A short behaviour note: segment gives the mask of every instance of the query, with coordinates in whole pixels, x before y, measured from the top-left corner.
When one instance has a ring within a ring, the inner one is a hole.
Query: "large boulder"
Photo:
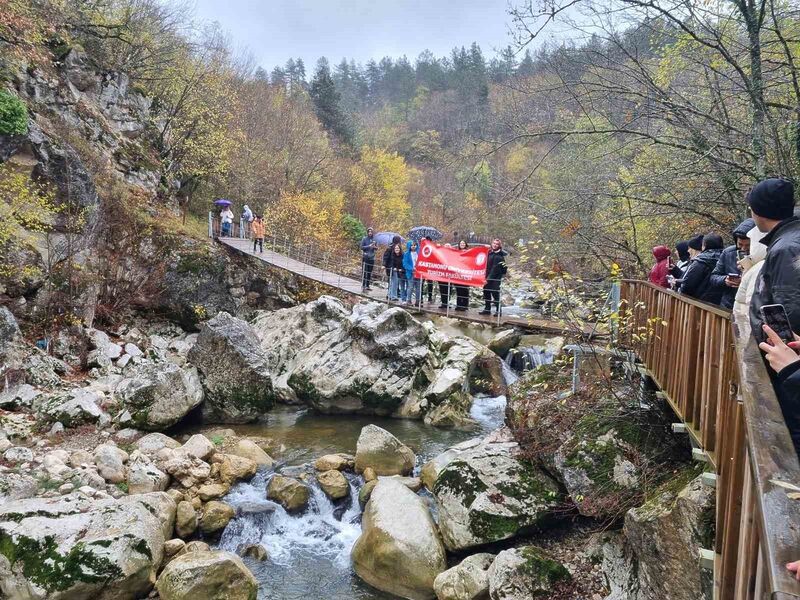
[[[292,513],[303,511],[308,505],[310,497],[310,490],[306,485],[294,478],[276,474],[271,479],[267,489],[267,498],[280,504],[287,512]]]
[[[60,422],[66,427],[77,427],[81,425],[96,423],[102,419],[104,415],[100,407],[101,397],[94,391],[83,388],[78,388],[55,394],[49,396],[38,404],[40,413],[44,415],[50,422]]]
[[[206,395],[203,411],[204,421],[211,423],[242,423],[256,420],[273,406],[274,395],[267,357],[259,344],[259,339],[254,330],[247,322],[223,312],[203,324],[196,343],[188,355],[188,360],[199,369]]]
[[[352,549],[352,557],[355,573],[372,586],[398,596],[414,600],[424,600],[434,598],[434,580],[447,566],[445,550],[425,502],[398,481],[387,479],[378,481],[365,508],[362,523],[362,533]]]
[[[206,600],[218,599],[233,600],[256,600],[258,585],[256,579],[238,556],[224,550],[207,551],[187,552],[170,561],[159,577],[156,586],[161,600]]]
[[[482,444],[462,454],[447,464],[440,472],[433,487],[433,493],[439,513],[439,524],[444,542],[449,550],[456,551],[513,537],[529,528],[544,524],[562,499],[556,483],[540,469],[523,461],[516,456],[518,449],[515,442],[497,442]]]
[[[571,579],[570,571],[539,548],[534,546],[523,546],[523,547],[506,550],[498,554],[488,571],[490,600],[528,600],[534,597],[548,595],[559,582]]]
[[[685,472],[676,476],[655,490],[651,497],[640,507],[629,510],[625,516],[622,540],[612,541],[603,546],[603,571],[609,573],[610,590],[609,600],[655,600],[666,598],[673,600],[696,600],[713,597],[713,575],[702,568],[697,557],[698,548],[713,548],[715,517],[715,490],[704,484],[699,476],[684,484],[696,472],[689,466]]]
[[[436,480],[440,472],[451,462],[456,458],[464,453],[481,445],[483,441],[479,438],[473,438],[450,448],[436,456],[423,465],[420,471],[420,477],[423,484],[429,491],[432,491]]]
[[[171,537],[175,514],[175,503],[166,493],[161,492],[111,500],[91,499],[77,493],[53,499],[37,498],[7,502],[0,505],[0,594],[12,600],[32,599],[75,600],[102,598],[133,598],[146,596],[155,582],[157,572],[162,560],[165,540]]]
[[[115,387],[115,394],[124,404],[126,410],[130,413],[132,425],[139,429],[154,431],[165,429],[176,424],[203,401],[203,391],[197,372],[194,368],[184,369],[170,362],[144,361],[125,370],[125,378]]]
[[[358,439],[355,460],[355,470],[360,473],[370,466],[377,475],[405,475],[412,471],[416,461],[416,457],[412,450],[403,444],[393,435],[387,431],[375,425],[369,424],[362,429]]]
[[[261,347],[268,353],[276,395],[281,401],[305,403],[324,413],[357,413],[391,415],[414,389],[417,372],[424,364],[429,354],[427,331],[410,314],[398,307],[387,308],[379,303],[357,304],[351,313],[339,300],[324,295],[317,300],[304,305],[259,316],[253,325],[261,341]]]
[[[489,596],[489,578],[488,571],[496,556],[486,553],[479,553],[467,557],[457,565],[438,575],[434,582],[434,590],[436,594],[437,600],[487,600]]]

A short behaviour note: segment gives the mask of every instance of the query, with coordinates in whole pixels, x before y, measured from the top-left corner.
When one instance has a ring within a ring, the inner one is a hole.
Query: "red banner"
[[[486,266],[488,251],[488,246],[477,246],[464,250],[439,246],[427,240],[422,240],[414,273],[416,277],[442,282],[449,282],[455,284],[479,287],[485,285]]]

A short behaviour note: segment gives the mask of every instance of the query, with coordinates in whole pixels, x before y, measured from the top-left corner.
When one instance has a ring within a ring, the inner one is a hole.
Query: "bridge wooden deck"
[[[305,278],[353,295],[387,303],[387,287],[375,288],[369,291],[362,290],[361,282],[353,278],[328,270],[271,250],[265,245],[263,252],[252,253],[252,240],[225,237],[217,238],[219,242],[243,254],[260,260],[270,265],[293,273]],[[496,327],[511,326],[535,332],[562,334],[567,332],[566,327],[557,321],[537,318],[527,315],[502,315],[500,318],[478,314],[482,307],[471,307],[467,312],[455,311],[452,303],[449,310],[439,308],[439,301],[430,304],[408,305],[401,303],[393,303],[413,313],[423,313],[448,317],[468,322],[481,323]],[[588,327],[582,333],[584,337],[589,338],[600,335],[595,329]],[[374,274],[379,276],[382,272],[380,265],[376,265]]]

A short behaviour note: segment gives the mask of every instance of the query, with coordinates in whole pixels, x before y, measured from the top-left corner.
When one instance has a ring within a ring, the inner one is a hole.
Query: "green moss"
[[[294,372],[288,379],[287,383],[295,392],[301,400],[314,403],[320,401],[320,396],[316,389],[311,382],[309,376],[305,373],[299,372],[301,373]]]
[[[97,555],[83,542],[76,543],[66,554],[59,554],[54,536],[48,536],[40,541],[20,535],[13,538],[6,532],[0,530],[0,552],[9,562],[14,569],[21,571],[28,580],[50,593],[67,590],[80,583],[101,583],[119,578],[123,574],[119,567],[106,558]]]
[[[149,559],[152,559],[152,553],[147,543],[144,539],[139,539],[133,546],[134,551],[145,556]]]
[[[129,493],[128,483],[124,482],[119,482],[115,484],[117,488],[124,493]]]
[[[539,548],[532,546],[528,546],[521,549],[521,554],[524,560],[522,571],[537,583],[540,588],[549,589],[555,584],[559,582],[571,579],[570,573],[563,565],[549,557]],[[549,592],[542,591],[535,595],[544,595]]]
[[[486,485],[480,478],[476,470],[471,467],[467,462],[460,460],[454,460],[446,466],[438,476],[434,485],[434,494],[450,493],[463,498],[463,504],[468,507],[472,504],[478,495],[488,489]]]
[[[647,490],[642,504],[636,509],[646,516],[652,516],[666,512],[672,509],[680,491],[704,471],[705,464],[697,462],[688,463],[681,469],[663,474],[661,480]],[[711,509],[712,520],[711,529],[704,534],[713,537],[714,517]]]
[[[513,516],[496,514],[479,511],[474,511],[470,513],[470,520],[469,527],[471,532],[478,538],[486,542],[502,540],[511,536],[517,532],[523,525],[519,516]]]
[[[526,463],[522,463],[524,468],[515,470],[510,472],[508,480],[501,481],[496,484],[497,489],[506,496],[517,498],[540,498],[544,500],[553,500],[559,497],[558,493],[545,483],[545,475],[540,473],[535,467],[531,466]]]

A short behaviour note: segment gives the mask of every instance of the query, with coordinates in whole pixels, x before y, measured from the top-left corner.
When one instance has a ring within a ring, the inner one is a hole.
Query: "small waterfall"
[[[501,362],[502,374],[506,386],[510,386],[517,382],[520,376],[512,369],[507,359]]]
[[[243,544],[260,544],[266,549],[271,564],[296,568],[298,563],[313,555],[316,561],[325,559],[338,569],[349,569],[350,552],[361,531],[357,483],[361,479],[354,474],[345,473],[350,486],[350,496],[334,504],[321,489],[315,480],[310,481],[311,495],[308,509],[302,514],[290,515],[278,504],[266,499],[266,488],[274,472],[259,473],[251,482],[237,484],[224,500],[236,509],[236,518],[229,523],[220,541],[220,548],[234,552]]]
[[[547,364],[551,364],[554,359],[554,355],[548,350],[540,346],[532,346],[534,347],[517,348],[511,349],[506,357],[505,361],[515,372],[522,372],[535,369]]]
[[[497,397],[485,397],[479,396],[474,398],[470,412],[470,416],[478,422],[484,430],[491,431],[502,426],[505,420],[506,396],[502,395]]]

